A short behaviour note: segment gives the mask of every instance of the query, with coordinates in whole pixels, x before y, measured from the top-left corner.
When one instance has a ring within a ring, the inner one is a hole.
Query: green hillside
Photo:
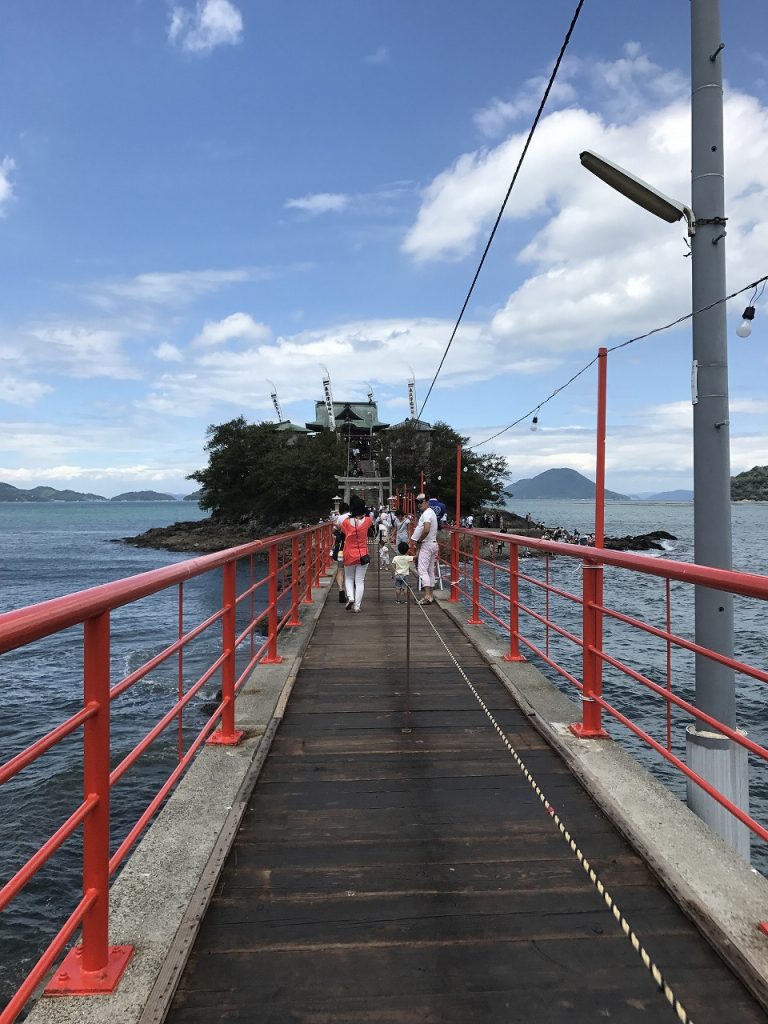
[[[104,496],[85,492],[77,492],[69,489],[61,490],[45,486],[40,486],[30,489],[21,489],[4,482],[0,482],[0,502],[31,502],[35,503],[54,502],[69,502],[98,501],[103,502],[107,500]]]
[[[505,489],[505,493],[518,499],[532,500],[537,499],[594,499],[596,490],[595,483],[574,470],[564,468],[548,470],[534,477],[518,480]],[[606,500],[629,500],[627,496],[613,491],[605,490]]]
[[[731,478],[731,498],[735,501],[768,501],[768,466],[756,466],[751,469]]]
[[[127,492],[117,495],[110,499],[112,502],[145,502],[174,501],[178,500],[173,495],[165,493],[152,491],[134,491],[132,492]]]

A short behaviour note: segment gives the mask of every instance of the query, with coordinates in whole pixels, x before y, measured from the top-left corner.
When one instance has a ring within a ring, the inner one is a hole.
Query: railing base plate
[[[581,723],[569,724],[569,730],[576,736],[581,739],[606,739],[610,738],[610,734],[601,728],[596,730],[587,728]]]
[[[522,663],[527,661],[526,657],[522,655],[517,655],[505,654],[501,659],[506,662],[517,663]]]
[[[109,946],[107,964],[101,971],[83,971],[82,966],[82,946],[71,949],[44,990],[44,996],[82,996],[111,993],[115,990],[134,951],[134,946]]]
[[[235,730],[232,734],[228,735],[223,734],[221,730],[219,730],[210,736],[206,742],[206,745],[238,745],[241,741],[245,734],[243,730]]]

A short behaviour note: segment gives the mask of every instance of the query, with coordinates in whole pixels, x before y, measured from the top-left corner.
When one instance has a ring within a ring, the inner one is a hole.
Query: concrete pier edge
[[[282,663],[256,667],[237,698],[236,725],[246,733],[238,747],[208,746],[203,748],[121,871],[110,893],[110,943],[133,945],[136,950],[114,994],[80,997],[41,997],[43,985],[26,1020],[31,1024],[156,1024],[164,1019],[203,917],[233,843],[301,665],[301,661],[329,593],[332,579],[328,574],[312,592],[313,604],[301,606],[301,626],[282,630],[277,644]]]
[[[448,601],[448,592],[434,592],[441,609],[450,616],[511,693],[533,725],[562,758],[592,798],[642,858],[683,911],[764,1008],[768,1011],[768,937],[759,930],[760,923],[768,920],[768,880],[752,868],[680,800],[612,739],[579,740],[568,727],[581,719],[581,704],[570,699],[528,662],[519,663],[503,661],[505,641],[486,626],[469,624],[469,607]],[[589,858],[589,836],[577,836],[578,843]]]

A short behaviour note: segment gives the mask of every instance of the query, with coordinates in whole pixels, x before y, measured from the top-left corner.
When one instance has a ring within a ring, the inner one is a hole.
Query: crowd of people
[[[337,565],[335,579],[338,589],[338,599],[349,612],[360,613],[365,589],[365,580],[370,560],[368,545],[370,538],[376,542],[379,567],[388,569],[392,576],[396,603],[405,602],[409,576],[415,569],[422,592],[419,604],[432,605],[437,577],[438,535],[441,522],[447,521],[445,505],[437,499],[431,499],[425,492],[415,496],[418,517],[414,525],[413,516],[383,506],[378,509],[368,509],[360,496],[352,495],[348,504],[342,502],[333,517],[335,528],[335,543],[331,553]]]

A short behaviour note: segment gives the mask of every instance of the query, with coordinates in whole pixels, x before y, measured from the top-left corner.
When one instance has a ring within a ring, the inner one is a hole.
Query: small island
[[[145,491],[134,491],[121,493],[108,500],[114,502],[173,502],[177,501],[176,496],[169,494],[149,490]]]

